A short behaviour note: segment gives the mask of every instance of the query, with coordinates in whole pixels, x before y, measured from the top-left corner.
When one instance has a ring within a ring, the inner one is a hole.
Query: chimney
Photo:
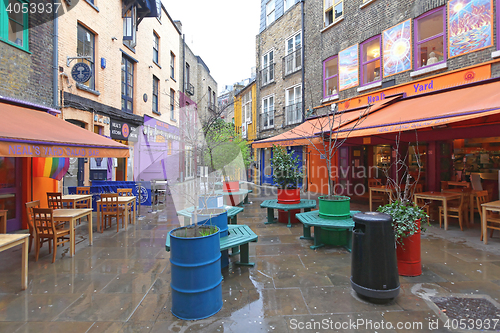
[[[182,24],[180,20],[176,20],[175,22],[174,20],[174,24],[175,24],[177,28],[180,32],[182,35]]]

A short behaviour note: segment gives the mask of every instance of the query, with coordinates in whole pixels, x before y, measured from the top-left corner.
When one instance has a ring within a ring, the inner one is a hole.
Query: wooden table
[[[62,222],[69,221],[70,223],[70,258],[75,254],[75,234],[76,220],[80,219],[83,217],[87,216],[88,222],[89,245],[93,245],[92,214],[93,210],[91,208],[77,209],[72,209],[67,208],[63,209],[57,209],[53,210],[53,214],[54,220]],[[55,251],[58,249],[52,249]]]
[[[89,204],[90,205],[86,208],[91,208],[92,196],[91,194],[74,194],[70,195],[62,195],[62,202],[65,203],[70,204],[70,208],[75,208],[77,202],[88,200]]]
[[[481,203],[482,209],[482,219],[481,224],[483,239],[484,244],[487,244],[487,238],[488,240],[487,231],[487,224],[486,217],[487,211],[500,212],[500,199],[499,201],[495,201],[482,204]]]
[[[369,187],[369,210],[371,213],[373,204],[372,203],[372,192],[378,192],[385,193],[389,193],[389,202],[392,202],[392,199],[390,194],[393,190],[393,188],[391,187],[380,185],[379,186],[375,186]]]
[[[22,290],[26,290],[28,283],[28,240],[29,234],[0,234],[0,252],[6,250],[10,248],[18,245],[22,245],[22,260],[21,275],[22,279],[21,282],[22,286]]]
[[[0,210],[0,233],[1,233],[5,234],[7,231],[7,210]]]
[[[118,204],[120,205],[124,205],[126,206],[125,213],[125,227],[126,229],[128,225],[129,215],[129,206],[132,210],[133,207],[133,223],[135,226],[136,222],[136,197],[134,196],[118,196]],[[106,203],[101,200],[97,200],[99,201],[96,201],[97,207],[97,217],[99,225],[98,224],[98,229],[100,232],[101,225],[102,227],[101,216],[101,205]]]
[[[444,216],[444,229],[448,231],[448,215],[447,217],[448,200],[460,199],[462,193],[448,192],[442,192],[430,191],[428,192],[422,192],[414,194],[414,201],[417,205],[417,199],[432,200],[441,201],[443,202]]]
[[[470,193],[469,208],[470,209],[469,223],[473,224],[474,222],[474,210],[475,206],[474,201],[475,198],[477,193],[481,191],[476,190],[472,190],[468,193]],[[456,188],[447,188],[449,189],[444,189],[443,192],[449,192],[462,193],[462,189]]]

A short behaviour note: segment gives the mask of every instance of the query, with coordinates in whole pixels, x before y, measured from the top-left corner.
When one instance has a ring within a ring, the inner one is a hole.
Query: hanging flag
[[[33,158],[33,176],[38,177],[46,177],[54,179],[60,181],[69,169],[70,163],[69,158]]]

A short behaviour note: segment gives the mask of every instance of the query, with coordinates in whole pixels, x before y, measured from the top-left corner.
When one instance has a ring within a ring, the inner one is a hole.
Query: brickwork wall
[[[256,62],[258,70],[257,81],[257,108],[259,115],[262,113],[262,99],[269,96],[274,96],[274,106],[275,110],[274,121],[274,128],[264,130],[260,127],[258,135],[259,140],[277,135],[287,130],[284,125],[285,119],[284,114],[285,102],[285,89],[286,89],[301,83],[302,78],[300,70],[283,78],[283,58],[286,54],[286,40],[296,34],[301,32],[301,5],[297,4],[288,10],[285,14],[270,25],[257,37],[257,56]],[[262,87],[262,57],[272,50],[274,51],[274,81]],[[261,122],[260,116],[256,120]]]
[[[53,20],[43,24],[39,24],[44,17],[40,14],[30,15],[29,46],[29,52],[22,50],[17,47],[4,42],[0,41],[0,95],[43,105],[50,107],[54,107],[53,96],[53,74],[52,70],[53,52]]]
[[[402,0],[397,1],[387,0],[375,0],[361,9],[362,1],[344,1],[344,19],[330,27],[323,30],[323,0],[307,0],[305,4],[305,28],[306,32],[305,41],[305,86],[306,108],[316,107],[322,104],[323,74],[323,61],[344,49],[355,44],[359,44],[374,36],[379,35],[385,30],[408,19],[412,19],[412,39],[414,42],[413,19],[428,11],[447,4],[446,0],[424,0],[420,1]],[[497,39],[493,35],[494,46],[489,48],[447,60],[447,69],[411,78],[410,73],[415,69],[382,79],[383,84],[392,85],[407,83],[423,79],[429,76],[470,66],[483,63],[492,60],[491,54],[496,48]],[[382,88],[380,87],[358,93],[357,87],[339,92],[339,100],[347,99]],[[492,65],[492,77],[500,76],[498,65]],[[494,35],[496,35],[496,21],[494,21]],[[412,42],[412,55],[416,54]]]

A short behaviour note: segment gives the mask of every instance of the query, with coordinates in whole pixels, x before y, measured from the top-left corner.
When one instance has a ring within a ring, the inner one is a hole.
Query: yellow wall
[[[234,97],[234,122],[235,130],[236,132],[241,134],[242,118],[242,94],[238,94],[238,95]]]

